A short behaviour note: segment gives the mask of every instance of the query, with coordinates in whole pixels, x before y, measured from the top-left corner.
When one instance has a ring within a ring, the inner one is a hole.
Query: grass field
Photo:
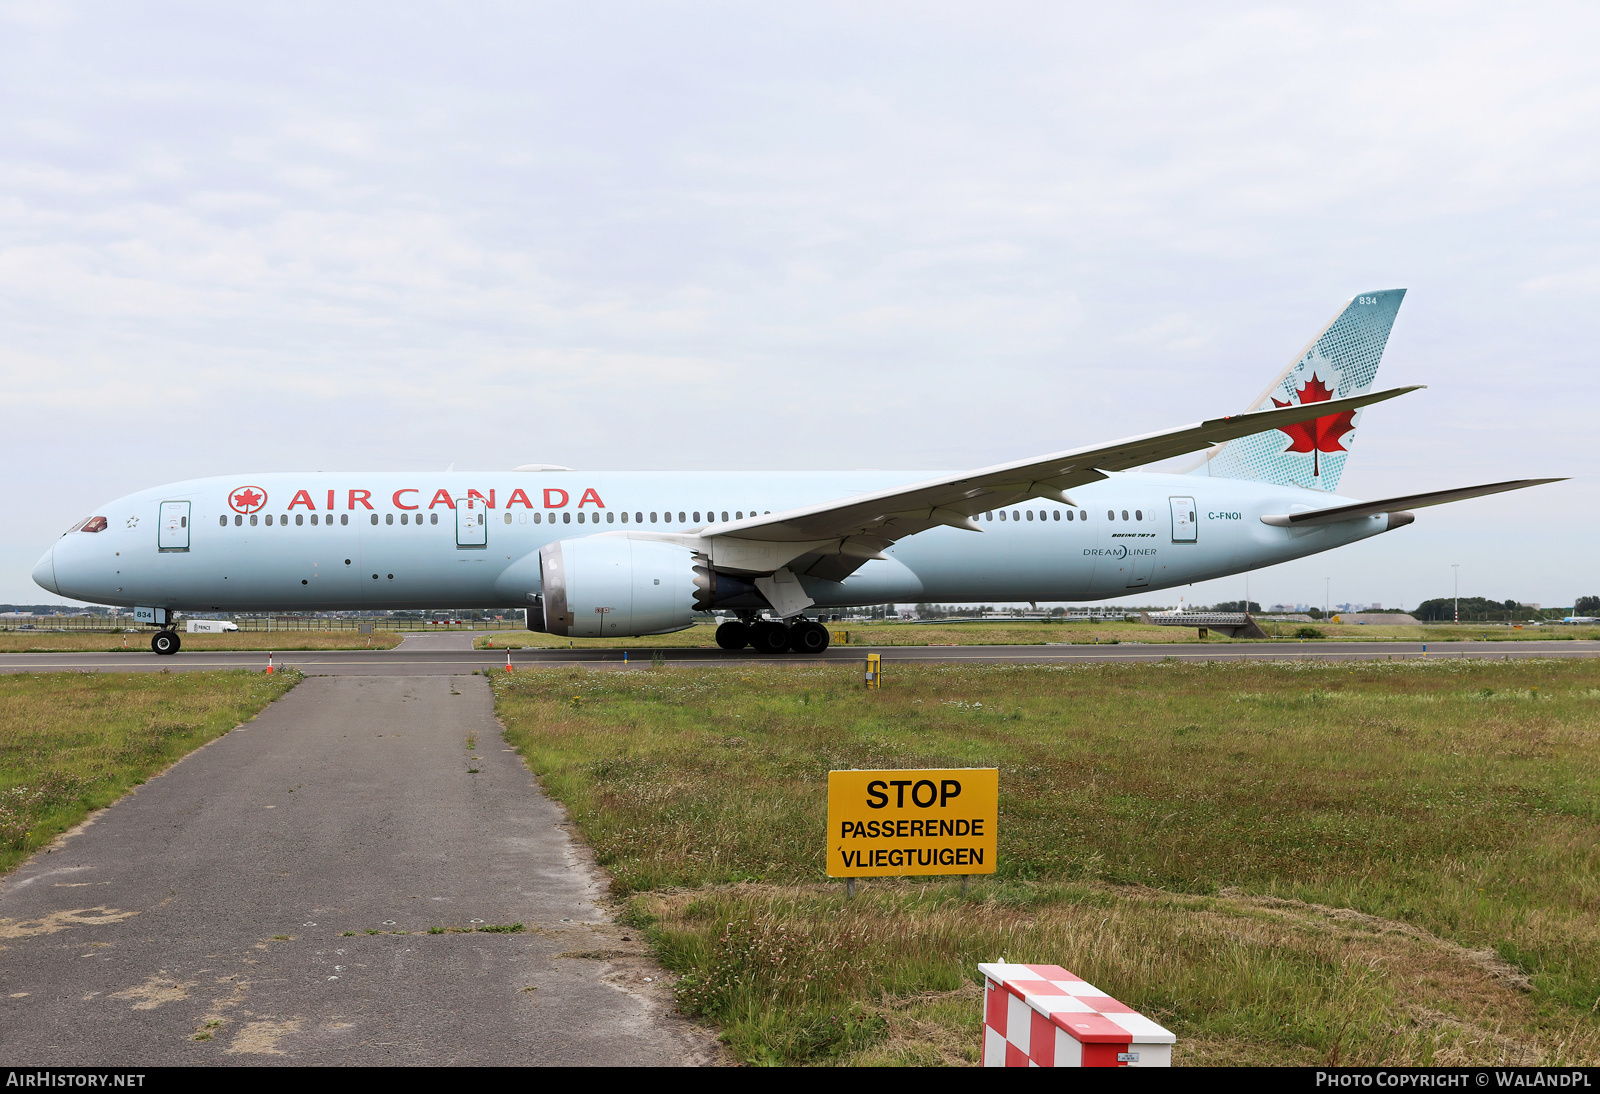
[[[490,675],[509,739],[562,802],[611,874],[614,894],[676,972],[681,1005],[717,1024],[743,1060],[778,1063],[974,1063],[978,1044],[976,962],[997,959],[1061,963],[1176,1031],[1179,1063],[1600,1062],[1600,665],[1592,662],[1440,662],[1425,663],[887,667],[883,691],[863,692],[856,667],[783,666],[592,673],[563,668]],[[863,881],[853,902],[822,876],[826,771],[833,768],[997,766],[1001,771],[1000,872],[962,894],[951,880]]]
[[[17,674],[0,676],[0,872],[12,869],[38,848],[181,757],[248,720],[301,679],[293,670],[274,674],[240,671],[220,673]]]
[[[182,650],[294,651],[362,649],[388,649],[399,645],[404,636],[393,632],[379,632],[368,635],[336,631],[329,633],[292,631],[275,633],[239,632],[224,634],[181,634]],[[77,634],[62,632],[17,632],[0,634],[0,652],[150,652],[151,630],[124,634],[117,633]]]
[[[850,624],[831,624],[829,629],[847,631],[850,646],[875,647],[941,645],[1085,644],[1108,643],[1198,643],[1198,629],[1136,623],[1062,623],[985,621],[972,623],[922,624],[911,622]],[[1561,626],[1532,627],[1509,631],[1505,628],[1429,625],[1386,627],[1353,625],[1277,623],[1280,639],[1293,639],[1300,628],[1309,626],[1329,639],[1440,642],[1465,641],[1600,640],[1600,628]],[[476,639],[476,648],[658,648],[716,648],[714,625],[698,625],[672,634],[638,638],[574,639],[526,631],[500,633]],[[1209,645],[1252,641],[1230,639],[1214,633],[1205,640]],[[1273,635],[1273,623],[1262,623],[1269,636]]]

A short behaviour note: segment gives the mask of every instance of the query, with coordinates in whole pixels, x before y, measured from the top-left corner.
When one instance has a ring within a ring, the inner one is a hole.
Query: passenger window
[[[1142,510],[1135,510],[1135,517],[1137,521],[1142,521]]]
[[[999,515],[1001,521],[1005,521],[1008,519],[1007,515],[1005,511],[1000,511]]]
[[[1124,510],[1121,513],[1121,519],[1126,522],[1129,518],[1129,514],[1128,511]]]
[[[1030,521],[1034,521],[1034,511],[1028,510],[1026,513],[1026,519]]]
[[[700,511],[693,511],[693,519],[695,523],[700,523]]]
[[[577,520],[579,524],[585,523],[586,514],[581,511],[577,513]]]
[[[349,523],[349,514],[341,514],[340,518],[340,522],[341,526],[347,526]]]
[[[728,511],[723,511],[721,514],[721,520],[726,523],[729,519]]]
[[[1062,515],[1061,511],[1057,510],[1054,513],[1054,520],[1058,521],[1058,522],[1062,519]]]
[[[1021,519],[1020,513],[1017,511],[1012,511],[1012,520],[1017,521]]]
[[[1074,515],[1074,511],[1070,509],[1066,511],[1066,518],[1068,521],[1072,521],[1075,519]]]
[[[305,514],[295,514],[295,522],[296,526],[303,526]]]
[[[650,523],[658,523],[658,514],[653,511],[649,515],[649,519]]]
[[[390,513],[385,514],[385,523],[388,525],[392,525],[395,523],[394,518],[394,514]]]
[[[642,523],[644,519],[644,513],[635,511],[634,516],[634,523]]]
[[[319,515],[314,513],[310,515],[310,523],[314,526],[319,524]]]
[[[1108,511],[1107,519],[1114,521],[1115,519],[1115,511]]]
[[[249,524],[252,526],[257,526],[258,522],[258,519],[256,515],[252,514],[249,518]]]
[[[227,527],[227,517],[224,513],[223,515],[219,516],[219,526],[223,527]]]
[[[512,522],[512,514],[507,511],[504,515],[504,523],[509,526]]]
[[[538,512],[534,512],[532,515],[533,521],[536,525],[542,523],[542,513]]]
[[[371,525],[376,526],[379,522],[379,515],[375,513],[370,515],[370,521]]]
[[[606,523],[613,523],[615,520],[615,514],[608,511],[606,515]]]
[[[736,511],[735,515],[735,519],[743,520],[743,516],[743,511]]]
[[[686,514],[681,511],[678,514],[678,523],[686,523]]]
[[[985,513],[985,519],[989,521],[993,521],[994,517],[993,511],[989,511]]]
[[[437,525],[439,521],[438,513],[430,513],[429,515],[431,524]],[[419,524],[420,522],[420,514],[419,516]]]
[[[571,523],[571,514],[566,512],[562,512],[563,523]]]
[[[242,526],[243,520],[242,516],[235,514],[234,521],[235,526]]]

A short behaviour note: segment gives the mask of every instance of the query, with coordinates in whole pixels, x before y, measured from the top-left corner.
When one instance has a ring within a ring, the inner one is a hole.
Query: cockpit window
[[[81,521],[68,529],[68,534],[79,531],[92,533],[96,533],[106,530],[108,523],[106,518],[102,516],[92,516]]]

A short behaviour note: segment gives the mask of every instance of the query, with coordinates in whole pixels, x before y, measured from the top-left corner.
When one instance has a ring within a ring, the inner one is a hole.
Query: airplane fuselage
[[[834,471],[798,473],[565,472],[283,473],[190,480],[128,495],[94,510],[106,519],[104,531],[75,531],[61,537],[34,572],[40,584],[67,597],[104,604],[195,611],[286,611],[525,607],[538,592],[537,552],[552,541],[628,532],[688,536],[707,524],[842,498],[935,476],[933,472]],[[977,516],[982,533],[940,527],[900,540],[842,582],[802,581],[819,608],[895,602],[1091,601],[1222,577],[1339,547],[1387,530],[1392,524],[1385,514],[1307,528],[1269,527],[1260,517],[1323,508],[1349,499],[1270,483],[1129,471],[1070,491],[1075,506],[1042,499]],[[474,499],[469,522],[461,501]]]

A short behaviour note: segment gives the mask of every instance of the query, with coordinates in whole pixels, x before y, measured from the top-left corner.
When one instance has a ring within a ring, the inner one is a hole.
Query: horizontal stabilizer
[[[1275,514],[1263,516],[1261,522],[1278,527],[1304,527],[1334,523],[1383,514],[1442,504],[1566,480],[1559,478],[1542,478],[1511,481],[1411,495],[1291,514]]]

